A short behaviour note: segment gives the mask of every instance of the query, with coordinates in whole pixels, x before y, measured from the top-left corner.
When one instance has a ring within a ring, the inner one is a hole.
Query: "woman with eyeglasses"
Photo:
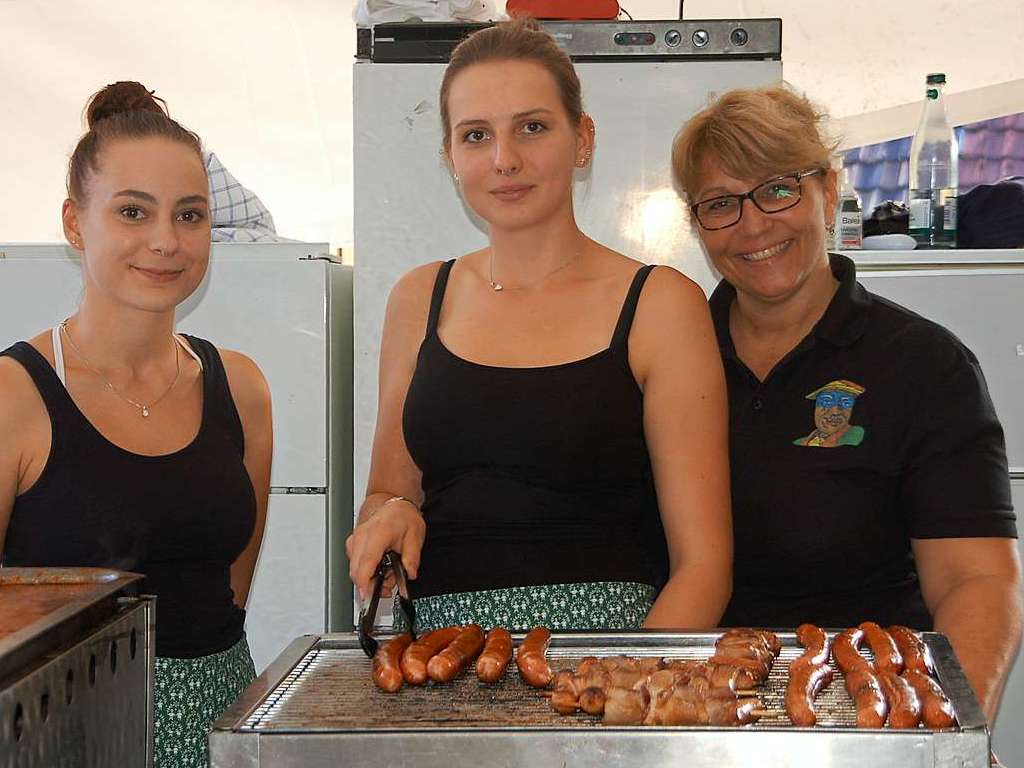
[[[1021,632],[1020,576],[1003,434],[975,356],[949,331],[862,288],[852,260],[825,250],[837,203],[836,172],[829,167],[835,146],[822,135],[822,115],[808,100],[783,86],[730,92],[695,116],[676,136],[672,156],[674,176],[690,202],[692,223],[722,279],[710,301],[729,391],[735,560],[734,591],[722,624],[791,627],[807,621],[828,627],[855,626],[865,619],[946,633],[988,715],[993,717]]]

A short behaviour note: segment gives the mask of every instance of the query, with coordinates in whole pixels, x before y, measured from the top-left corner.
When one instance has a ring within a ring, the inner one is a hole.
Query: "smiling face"
[[[464,69],[453,79],[447,99],[451,126],[449,159],[466,203],[494,229],[519,229],[537,225],[559,216],[572,216],[573,170],[590,154],[592,121],[586,117],[576,125],[565,111],[555,79],[541,64],[527,60],[502,60],[478,63]]]
[[[65,201],[63,212],[65,233],[74,246],[81,251],[87,294],[116,304],[146,311],[170,311],[194,291],[205,275],[210,253],[210,226],[207,177],[201,160],[193,148],[161,136],[138,139],[118,139],[105,142],[99,154],[98,169],[87,178],[84,201]]]
[[[712,231],[705,230],[694,222],[714,266],[739,293],[762,302],[772,303],[784,301],[798,294],[816,272],[829,270],[826,248],[826,222],[833,221],[836,204],[835,171],[829,171],[825,174],[805,177],[800,182],[801,196],[798,204],[789,209],[769,214],[762,213],[749,199],[744,200],[741,220],[731,227]],[[744,194],[769,178],[738,179],[728,175],[714,161],[707,161],[697,193],[692,199],[695,203],[722,195]],[[772,176],[804,170],[797,168],[784,168]]]
[[[838,391],[823,391],[817,395],[815,402],[814,418],[816,427],[821,434],[829,436],[848,428],[854,403],[855,397],[847,393]]]

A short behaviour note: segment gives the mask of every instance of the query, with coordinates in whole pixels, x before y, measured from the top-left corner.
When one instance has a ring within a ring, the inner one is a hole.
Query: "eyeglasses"
[[[817,395],[815,399],[815,407],[820,408],[827,409],[838,406],[841,410],[848,410],[852,409],[856,398],[850,394],[833,392],[822,392]]]
[[[373,636],[376,613],[384,582],[389,571],[394,573],[397,596],[396,606],[402,616],[407,631],[415,637],[415,608],[408,594],[407,577],[401,561],[401,555],[389,549],[383,555],[374,577],[374,587],[368,604],[360,613],[357,626],[359,642],[365,654],[371,658],[376,654],[379,644]]]
[[[749,198],[759,210],[767,214],[777,213],[796,206],[801,200],[801,180],[809,176],[823,174],[825,170],[818,168],[787,174],[766,181],[744,194],[724,195],[704,200],[692,205],[691,209],[703,229],[711,231],[730,227],[738,223],[742,217],[744,200]]]

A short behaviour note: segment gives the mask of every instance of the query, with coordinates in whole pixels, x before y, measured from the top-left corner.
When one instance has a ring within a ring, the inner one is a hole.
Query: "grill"
[[[486,766],[688,765],[696,768],[736,764],[840,766],[987,766],[989,751],[985,721],[945,637],[925,632],[938,677],[956,709],[959,727],[943,730],[854,729],[855,710],[839,675],[817,698],[818,726],[811,729],[794,728],[784,714],[762,718],[757,724],[740,728],[682,727],[610,727],[583,713],[564,717],[552,711],[546,698],[521,682],[513,663],[500,683],[492,687],[478,682],[470,670],[450,684],[402,688],[398,694],[383,694],[372,684],[370,664],[353,635],[310,636],[296,640],[215,725],[211,738],[211,768],[365,766],[407,765],[428,768],[474,763]],[[554,669],[574,666],[584,656],[627,655],[706,660],[712,653],[717,634],[643,632],[612,634],[554,634],[548,656]],[[791,632],[778,634],[784,646],[768,681],[757,690],[766,709],[783,711],[789,663],[803,652]]]
[[[108,767],[141,768],[148,765],[152,723],[151,702],[153,659],[151,636],[153,599],[130,596],[141,577],[132,574],[84,569],[32,569],[33,576],[43,580],[39,583],[11,583],[21,569],[0,569],[0,768]]]

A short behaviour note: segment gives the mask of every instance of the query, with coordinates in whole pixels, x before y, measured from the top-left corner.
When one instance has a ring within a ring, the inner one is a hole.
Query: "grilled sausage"
[[[790,664],[785,704],[786,711],[794,725],[800,727],[813,727],[816,723],[816,715],[814,711],[814,701],[819,691],[831,682],[833,675],[833,670],[827,663],[830,648],[827,633],[815,625],[804,624],[797,628],[796,635],[797,639],[805,649],[804,653]]]
[[[404,679],[400,665],[400,660],[404,651],[413,641],[412,634],[404,633],[396,636],[378,648],[372,663],[372,676],[375,683],[382,691],[392,693],[396,692],[401,688]]]
[[[496,683],[502,676],[512,656],[513,646],[511,635],[505,628],[495,627],[487,634],[483,650],[476,663],[476,671],[478,679],[485,683]]]
[[[806,623],[799,626],[796,631],[796,637],[798,641],[806,650],[800,658],[805,659],[805,663],[815,665],[826,663],[829,656],[829,642],[827,632],[812,624]]]
[[[884,724],[888,713],[886,701],[879,682],[872,667],[860,654],[858,649],[864,638],[864,631],[860,628],[850,628],[837,635],[832,644],[832,655],[837,665],[843,673],[846,688],[854,702],[857,712],[856,723],[858,728],[881,728]]]
[[[922,720],[927,728],[948,728],[955,725],[954,711],[951,703],[937,683],[929,676],[915,669],[907,669],[903,674],[903,678],[908,682],[917,694],[921,703]]]
[[[860,655],[859,650],[864,634],[860,628],[849,628],[836,636],[832,644],[832,651],[833,659],[845,676],[857,670],[866,668],[868,665],[865,659]]]
[[[890,671],[898,675],[903,669],[903,659],[892,637],[875,622],[865,621],[858,626],[864,632],[865,638],[874,657],[874,666],[879,671]]]
[[[916,632],[904,626],[894,625],[887,628],[903,658],[905,670],[915,670],[926,675],[930,672],[927,658],[927,648]]]
[[[429,660],[452,642],[461,631],[461,627],[449,627],[435,630],[421,637],[406,648],[401,657],[400,666],[405,681],[412,685],[423,685],[428,678],[427,667]]]
[[[854,702],[857,711],[856,724],[857,728],[882,728],[886,721],[888,710],[887,702],[877,677],[873,670],[865,662],[865,666],[855,671],[845,674],[846,686],[849,693]]]
[[[481,626],[470,623],[447,646],[428,661],[427,672],[430,679],[436,682],[449,682],[459,675],[482,650],[485,640],[485,636]]]
[[[879,671],[878,677],[887,701],[889,710],[888,723],[891,728],[902,729],[916,728],[921,720],[921,702],[914,689],[907,680],[889,670]]]
[[[834,670],[827,664],[814,664],[806,663],[800,664],[798,659],[791,666],[785,701],[785,709],[795,727],[813,727],[817,721],[814,709],[814,700],[818,693],[831,682]]]
[[[550,642],[551,634],[546,627],[535,627],[526,636],[516,652],[516,662],[521,676],[526,683],[534,687],[542,688],[547,686],[553,678],[554,674],[545,657],[546,651]]]

